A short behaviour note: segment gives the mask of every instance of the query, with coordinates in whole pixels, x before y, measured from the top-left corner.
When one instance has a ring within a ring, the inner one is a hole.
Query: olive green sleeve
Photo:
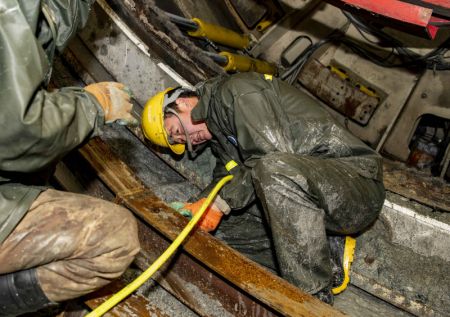
[[[66,88],[52,92],[48,92],[42,88],[42,82],[49,68],[47,57],[35,36],[16,0],[6,0],[1,2],[0,17],[0,103],[1,110],[0,123],[2,130],[0,134],[0,171],[27,172],[35,171],[58,159],[90,137],[98,133],[98,127],[103,124],[103,115],[94,97],[79,88]]]
[[[43,4],[47,5],[50,10],[51,10],[57,32],[55,43],[56,47],[59,51],[63,51],[71,38],[80,30],[84,27],[88,19],[91,7],[95,0],[41,0]]]
[[[233,179],[220,193],[221,197],[233,208],[241,208],[246,206],[254,200],[255,196],[252,177],[252,169],[262,156],[269,152],[276,150],[274,143],[279,138],[277,137],[282,131],[282,127],[275,113],[270,100],[274,103],[274,98],[265,94],[271,92],[264,89],[259,90],[249,89],[245,93],[235,94],[233,105],[234,109],[234,116],[233,120],[236,128],[236,138],[241,150],[240,156],[243,160],[239,168],[231,172],[235,175]]]
[[[225,200],[232,209],[239,209],[243,208],[247,206],[254,201],[255,195],[251,173],[251,169],[244,166],[238,166],[233,169],[230,173],[234,176],[232,180],[220,191],[221,198]]]

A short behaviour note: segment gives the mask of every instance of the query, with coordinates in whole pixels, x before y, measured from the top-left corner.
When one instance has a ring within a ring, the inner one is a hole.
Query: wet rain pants
[[[35,267],[39,283],[44,293],[50,301],[57,302],[78,297],[98,289],[121,275],[132,261],[139,250],[136,221],[128,210],[112,203],[88,196],[49,189],[39,195],[19,224],[0,246],[0,275]]]
[[[283,153],[271,153],[261,159],[252,171],[252,175],[257,195],[263,205],[266,219],[270,227],[279,267],[282,276],[295,285],[310,293],[315,293],[329,285],[332,278],[329,246],[326,237],[327,232],[333,234],[354,234],[364,229],[372,223],[378,215],[384,200],[384,187],[379,181],[362,177],[338,159],[326,159]]]

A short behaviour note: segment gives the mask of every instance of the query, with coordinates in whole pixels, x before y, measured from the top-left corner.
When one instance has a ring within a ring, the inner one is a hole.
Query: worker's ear
[[[195,106],[196,102],[195,103],[193,99],[192,101],[192,97],[179,97],[181,98],[177,98],[176,102],[178,110],[181,112],[184,112],[192,110]]]

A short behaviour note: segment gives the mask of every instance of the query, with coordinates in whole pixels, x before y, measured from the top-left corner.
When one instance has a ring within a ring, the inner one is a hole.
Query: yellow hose
[[[182,231],[173,242],[159,258],[145,271],[133,281],[118,292],[87,315],[85,317],[98,317],[104,314],[146,282],[172,255],[187,236],[197,223],[207,208],[211,203],[220,189],[229,181],[233,178],[233,175],[229,175],[224,177],[218,182],[210,193],[207,198],[198,211]]]

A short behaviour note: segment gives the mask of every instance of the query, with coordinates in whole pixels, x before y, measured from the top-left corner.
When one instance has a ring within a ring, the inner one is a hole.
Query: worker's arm
[[[98,129],[103,123],[103,113],[95,97],[79,88],[66,88],[52,92],[42,89],[42,82],[49,67],[47,57],[29,25],[26,18],[15,1],[1,2],[5,7],[0,14],[0,105],[1,109],[0,122],[2,129],[0,136],[0,171],[25,172],[35,171],[58,159],[90,137],[98,133]]]
[[[230,172],[236,176],[221,190],[220,195],[230,205],[232,209],[245,207],[253,201],[255,197],[252,178],[252,169],[261,157],[268,153],[275,151],[289,151],[289,143],[283,138],[288,137],[282,123],[286,119],[278,117],[282,115],[275,112],[278,107],[274,107],[273,103],[279,102],[270,89],[263,89],[259,86],[255,88],[251,83],[238,81],[234,82],[230,82],[225,88],[233,95],[233,118],[228,119],[234,123],[234,126],[236,143],[241,151],[232,156],[241,158],[240,164]],[[217,155],[222,163],[217,166],[215,172],[216,179],[226,173],[224,165],[231,157],[227,159],[226,154],[217,151]],[[231,144],[225,152],[230,153],[238,147]]]
[[[233,174],[233,179],[224,186],[219,193],[221,198],[228,204],[231,209],[240,209],[244,208],[253,202],[255,198],[255,196],[251,174],[251,169],[250,169],[243,165],[239,165],[229,172],[225,168],[223,163],[218,162],[214,172],[214,180],[210,187],[214,186],[218,180],[229,173]]]
[[[53,22],[57,31],[55,42],[56,47],[58,51],[62,52],[72,37],[85,26],[88,20],[92,5],[94,4],[95,0],[42,0],[40,1],[32,1],[38,3],[45,4],[51,16]],[[45,38],[45,33],[51,33],[51,29],[48,29],[43,32],[41,30],[39,36],[41,44]],[[28,6],[30,1],[20,0],[22,6]],[[40,27],[45,29],[47,27],[47,23],[42,23],[44,24]]]
[[[239,157],[235,147],[231,145],[225,145],[225,148],[221,147],[217,142],[211,140],[212,152],[217,159],[213,174],[213,179],[210,184],[199,193],[189,200],[191,202],[207,197],[216,184],[225,176],[232,174],[234,176],[232,180],[225,185],[219,192],[220,199],[225,204],[218,204],[218,207],[223,213],[228,214],[231,209],[241,209],[252,203],[255,197],[251,176],[251,170],[244,166],[242,162],[237,158]],[[232,160],[235,161],[238,165],[229,171],[225,168],[226,163]]]

